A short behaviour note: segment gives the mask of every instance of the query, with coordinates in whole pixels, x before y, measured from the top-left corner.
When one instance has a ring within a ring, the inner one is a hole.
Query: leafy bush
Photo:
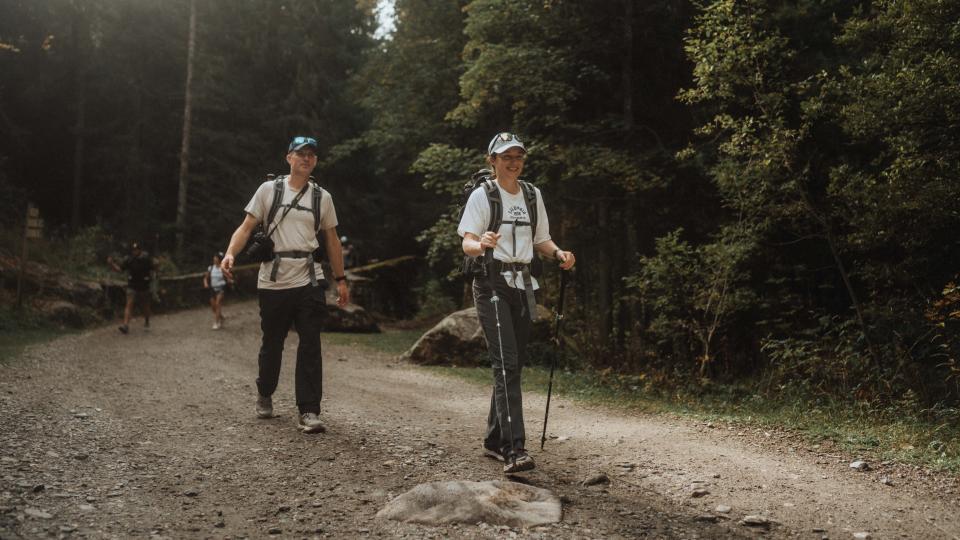
[[[417,300],[419,308],[417,314],[417,319],[424,320],[439,318],[448,315],[457,309],[455,301],[448,295],[443,286],[437,279],[430,279],[421,287],[417,289]]]
[[[624,279],[627,285],[640,293],[642,301],[650,308],[653,318],[646,329],[671,353],[685,358],[692,351],[697,365],[700,377],[705,376],[709,365],[714,361],[716,344],[723,335],[729,321],[735,313],[749,309],[754,303],[754,295],[743,285],[748,276],[742,267],[752,249],[753,241],[742,229],[735,227],[724,227],[714,242],[696,247],[681,239],[682,228],[656,240],[656,255],[641,258],[639,272]]]

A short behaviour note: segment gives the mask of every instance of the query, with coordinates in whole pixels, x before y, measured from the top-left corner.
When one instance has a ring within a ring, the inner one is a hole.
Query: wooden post
[[[22,308],[23,282],[26,269],[28,250],[28,240],[40,238],[43,225],[43,221],[39,216],[39,209],[31,204],[28,204],[22,242],[22,249],[19,264],[19,270],[17,279],[16,300],[16,305],[18,310]]]

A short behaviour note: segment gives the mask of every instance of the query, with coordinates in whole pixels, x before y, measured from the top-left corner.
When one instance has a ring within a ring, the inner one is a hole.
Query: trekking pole
[[[547,426],[549,410],[551,399],[553,378],[559,355],[562,350],[562,343],[560,340],[560,331],[563,318],[563,310],[565,291],[567,280],[567,271],[561,270],[561,280],[559,297],[555,319],[556,322],[555,327],[554,340],[555,350],[549,376],[548,392],[541,439],[541,450],[543,450],[546,437]]]
[[[484,255],[485,263],[485,271],[487,275],[489,286],[491,290],[491,303],[494,309],[497,330],[498,346],[504,389],[504,399],[506,408],[511,454],[515,453],[514,442],[514,431],[512,426],[512,422],[507,385],[507,379],[502,344],[502,335],[498,307],[499,298],[496,292],[493,267],[493,249],[487,249]]]

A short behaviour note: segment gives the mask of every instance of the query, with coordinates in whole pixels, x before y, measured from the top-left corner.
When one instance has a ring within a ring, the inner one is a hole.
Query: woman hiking
[[[568,270],[575,265],[575,255],[558,247],[550,237],[547,214],[539,189],[520,180],[526,156],[526,146],[515,134],[504,132],[496,135],[487,146],[487,161],[492,170],[493,179],[473,190],[468,199],[458,229],[466,256],[485,260],[486,274],[474,276],[472,289],[479,320],[487,342],[494,382],[483,448],[485,455],[504,461],[503,472],[513,473],[531,470],[536,466],[526,450],[521,391],[521,370],[526,360],[530,324],[536,313],[534,292],[540,285],[530,272],[535,253],[559,261],[561,269]],[[490,216],[499,207],[501,216]],[[491,199],[499,200],[499,204],[491,204]]]

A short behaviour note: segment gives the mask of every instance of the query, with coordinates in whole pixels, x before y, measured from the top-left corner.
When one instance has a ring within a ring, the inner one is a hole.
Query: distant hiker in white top
[[[540,190],[520,180],[527,149],[518,137],[510,133],[500,133],[491,140],[487,149],[487,160],[492,169],[502,215],[491,221],[490,196],[484,186],[476,189],[469,195],[458,229],[466,256],[483,258],[488,274],[474,277],[473,293],[479,319],[485,335],[494,377],[494,383],[486,434],[483,444],[485,454],[503,461],[505,474],[534,469],[534,462],[526,450],[521,391],[521,370],[527,358],[527,345],[531,320],[535,315],[536,304],[533,292],[539,285],[531,273],[535,252],[545,257],[558,260],[562,269],[567,270],[573,267],[576,259],[572,252],[560,249],[550,237],[547,213]],[[528,193],[536,198],[535,207],[530,207]],[[492,222],[496,230],[488,230]]]
[[[222,252],[212,255],[212,265],[207,268],[203,278],[203,288],[209,291],[209,298],[214,317],[214,321],[212,329],[219,330],[222,326],[225,319],[222,310],[226,286],[233,282],[232,278],[219,267],[223,256]]]
[[[258,279],[258,295],[263,336],[259,354],[258,396],[255,413],[261,418],[273,417],[272,395],[278,384],[284,339],[292,326],[299,334],[295,382],[299,429],[307,434],[326,431],[319,417],[322,394],[322,368],[320,328],[326,310],[325,291],[328,285],[320,264],[319,249],[322,238],[338,292],[337,305],[347,305],[350,297],[345,275],[340,240],[336,230],[337,218],[331,195],[312,181],[310,175],[317,164],[317,143],[314,138],[298,136],[290,142],[286,156],[290,169],[290,175],[263,183],[245,208],[247,216],[232,236],[220,267],[229,275],[234,265],[236,255],[242,250],[257,227],[265,221],[274,242],[273,259],[261,264]],[[274,196],[278,191],[281,197],[278,212],[271,216]]]

